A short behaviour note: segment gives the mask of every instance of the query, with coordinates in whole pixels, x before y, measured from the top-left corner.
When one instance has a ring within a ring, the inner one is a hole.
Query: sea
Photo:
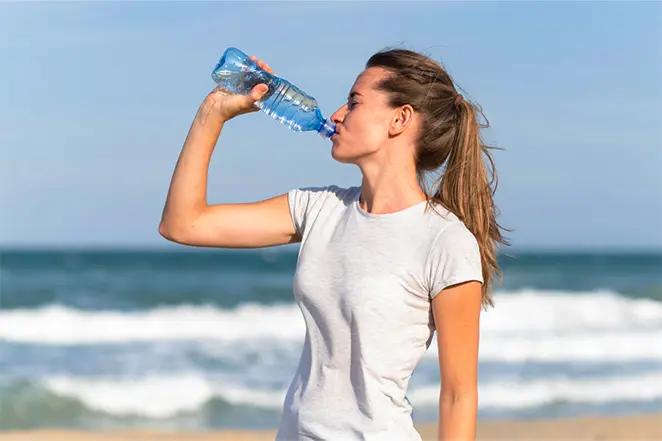
[[[252,250],[217,250],[186,248],[159,250],[6,250],[0,252],[0,430],[59,428],[95,430],[140,428],[201,430],[231,428],[276,428],[285,394],[297,366],[306,329],[299,309],[293,301],[292,285],[298,247]],[[479,366],[479,419],[524,419],[662,411],[662,253],[572,252],[509,252],[498,257],[505,277],[494,293],[495,306],[482,314]],[[411,377],[407,395],[414,408],[414,422],[437,422],[439,378],[435,340]]]

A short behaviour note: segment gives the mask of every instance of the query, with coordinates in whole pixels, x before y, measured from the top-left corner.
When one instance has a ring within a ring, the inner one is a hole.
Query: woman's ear
[[[415,113],[413,108],[410,104],[406,104],[396,109],[395,110],[391,119],[389,130],[389,136],[396,136],[402,133],[412,124]]]

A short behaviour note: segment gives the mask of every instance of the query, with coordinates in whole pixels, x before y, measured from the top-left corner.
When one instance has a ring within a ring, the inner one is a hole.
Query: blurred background
[[[214,85],[209,75],[224,50],[232,45],[266,60],[276,72],[316,97],[326,116],[339,108],[370,54],[392,45],[417,50],[443,63],[470,100],[480,103],[491,125],[484,138],[505,150],[494,152],[500,180],[496,200],[513,246],[500,255],[505,281],[495,294],[496,307],[482,315],[479,419],[511,419],[662,411],[662,7],[658,2],[276,2],[0,3],[0,370],[0,429],[59,427],[94,429],[138,427],[177,428],[276,427],[287,386],[297,366],[305,329],[291,292],[297,247],[236,251],[192,249],[168,243],[156,232],[172,171],[198,105]],[[329,142],[311,133],[294,133],[260,112],[227,123],[212,161],[209,180],[209,203],[259,200],[307,185],[358,185],[359,169],[332,161]],[[435,342],[414,372],[409,391],[416,422],[437,421],[438,370]]]

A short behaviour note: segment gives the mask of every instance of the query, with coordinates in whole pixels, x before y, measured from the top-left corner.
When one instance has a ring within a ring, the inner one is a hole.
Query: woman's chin
[[[334,142],[332,147],[331,154],[332,158],[337,161],[342,163],[346,163],[351,162],[351,156],[347,155],[343,150],[343,149],[340,143]]]

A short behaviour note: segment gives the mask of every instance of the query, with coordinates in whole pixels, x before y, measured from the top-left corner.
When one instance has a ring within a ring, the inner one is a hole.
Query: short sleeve
[[[427,271],[429,292],[430,298],[434,298],[442,290],[450,286],[469,281],[476,281],[483,282],[481,259],[478,243],[474,235],[463,224],[459,223],[446,228],[436,236],[432,243],[426,267]]]
[[[288,200],[290,212],[297,234],[303,238],[307,231],[309,226],[314,219],[319,214],[324,203],[330,194],[335,194],[336,186],[329,186],[325,187],[308,187],[290,190],[288,193]]]

